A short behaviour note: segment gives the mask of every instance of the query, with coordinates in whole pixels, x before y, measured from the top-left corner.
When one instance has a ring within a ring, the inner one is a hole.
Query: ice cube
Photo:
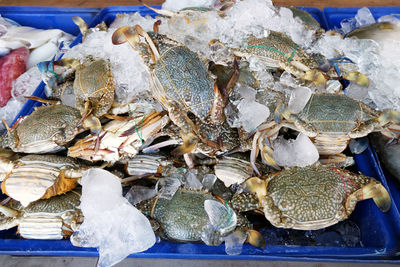
[[[288,105],[289,111],[294,114],[296,114],[303,110],[303,109],[306,105],[312,94],[311,90],[309,88],[305,87],[298,87],[292,91]]]
[[[203,188],[203,186],[198,177],[197,178],[198,172],[197,170],[188,170],[186,174],[185,175],[185,183],[184,185],[186,188],[199,189]]]
[[[246,240],[247,236],[244,232],[240,231],[235,231],[224,238],[225,244],[225,250],[228,255],[237,255],[241,254],[242,250],[243,244]]]
[[[207,174],[203,176],[202,184],[204,189],[205,189],[210,191],[214,185],[217,179],[217,176],[213,174]]]
[[[207,245],[212,246],[216,246],[220,245],[223,241],[223,238],[220,233],[218,229],[217,229],[209,222],[202,230],[201,236],[201,240]]]
[[[269,117],[270,113],[268,107],[257,102],[252,100],[243,99],[237,106],[239,113],[238,119],[235,124],[243,127],[246,132],[250,132],[255,129]]]
[[[161,198],[170,199],[168,200],[172,199],[172,198],[181,185],[181,183],[179,179],[174,177],[169,177],[165,178],[160,178],[158,182],[156,188],[159,188],[157,192],[157,195]]]
[[[348,247],[352,247],[361,246],[361,234],[360,229],[357,225],[357,224],[352,221],[348,220],[344,220],[346,221],[341,222],[334,226],[335,230],[340,233],[344,242]]]
[[[287,86],[287,87],[291,87],[295,88],[299,86],[299,85],[298,81],[288,72],[286,70],[285,73],[284,71],[280,77],[280,83]]]
[[[366,7],[363,7],[358,10],[356,15],[355,18],[357,22],[357,26],[361,26],[365,25],[377,23],[373,16],[370,10]]]
[[[319,158],[319,153],[315,146],[307,136],[301,133],[300,133],[295,140],[287,140],[279,136],[274,142],[274,148],[273,157],[276,162],[279,166],[289,167],[296,166],[303,167],[314,164]]]
[[[107,171],[102,169],[93,168],[84,172],[82,179],[82,190],[81,203],[80,207],[84,216],[84,221],[70,239],[74,246],[97,247],[100,255],[98,266],[110,266],[119,262],[132,253],[144,251],[153,246],[156,240],[155,236],[148,219],[138,210],[129,203],[122,195],[122,188],[119,178]]]
[[[343,20],[340,22],[341,28],[337,31],[344,35],[350,32],[356,28],[357,28],[357,22],[355,18],[348,18]]]
[[[204,208],[209,218],[210,222],[221,234],[221,235],[225,235],[232,231],[236,228],[237,221],[237,217],[234,211],[228,206],[226,206],[218,201],[212,200],[205,200],[204,204]]]
[[[128,192],[126,193],[125,197],[129,202],[130,204],[135,205],[141,202],[142,201],[150,199],[157,195],[157,191],[153,188],[149,188],[144,186],[132,186]]]

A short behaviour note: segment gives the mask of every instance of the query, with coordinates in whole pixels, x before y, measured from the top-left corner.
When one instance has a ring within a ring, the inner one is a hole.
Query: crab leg
[[[357,191],[348,198],[346,205],[346,210],[348,209],[350,201],[355,201],[372,198],[377,206],[382,212],[386,212],[390,209],[391,205],[391,200],[390,196],[388,192],[382,184],[374,182],[372,182]]]
[[[88,26],[87,24],[81,17],[77,16],[73,16],[72,19],[73,22],[78,26],[83,37],[85,36],[88,30]]]

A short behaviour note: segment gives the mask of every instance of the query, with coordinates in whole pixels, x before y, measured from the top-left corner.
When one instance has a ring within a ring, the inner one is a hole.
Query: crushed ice
[[[298,166],[303,167],[314,164],[319,158],[319,154],[317,149],[315,146],[307,136],[301,133],[300,133],[295,140],[291,139],[287,140],[279,136],[274,142],[274,148],[273,157],[276,162],[279,166],[289,167]]]
[[[122,187],[119,178],[105,170],[93,168],[87,171],[83,174],[82,181],[82,190],[81,203],[80,207],[84,216],[84,222],[74,234],[71,238],[72,244],[76,246],[91,247],[97,247],[100,255],[98,266],[110,266],[119,262],[132,253],[144,251],[153,246],[156,240],[155,236],[149,221],[143,214],[129,203],[122,195]]]

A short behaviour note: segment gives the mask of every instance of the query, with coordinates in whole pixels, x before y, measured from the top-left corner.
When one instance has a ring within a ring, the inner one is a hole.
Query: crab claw
[[[347,80],[355,82],[359,85],[368,87],[369,85],[369,80],[366,75],[361,73],[357,71],[351,71],[343,75],[343,78]]]
[[[268,165],[272,167],[277,170],[281,170],[281,169],[274,159],[273,156],[273,150],[267,145],[265,145],[262,150],[261,153],[262,158],[265,162]]]
[[[255,193],[260,201],[267,193],[267,189],[265,181],[257,177],[253,177],[246,180],[245,185],[245,189],[252,193]]]
[[[382,212],[386,212],[390,209],[391,205],[391,199],[389,194],[383,185],[379,183],[373,182],[372,182],[367,185],[361,188],[357,194],[354,196],[358,199],[357,200],[373,198],[374,201],[377,206]]]
[[[374,195],[373,199],[378,208],[383,212],[387,212],[390,209],[391,205],[391,200],[389,194],[385,188],[381,184],[377,184],[372,190]]]
[[[78,16],[74,16],[73,18],[72,16],[72,21],[79,27],[80,31],[84,37],[88,30],[88,26],[87,24],[82,18]]]
[[[100,132],[102,128],[100,120],[96,117],[92,115],[90,115],[90,116],[84,119],[83,122],[83,127],[86,129],[90,129],[91,133],[94,135],[98,135]]]
[[[302,79],[314,82],[315,86],[324,85],[326,84],[326,80],[325,76],[321,73],[321,71],[314,69],[313,69],[306,71],[307,72],[303,75]]]
[[[134,28],[130,26],[124,26],[119,28],[113,33],[112,38],[112,43],[115,45],[119,45],[124,43],[127,42],[130,44],[133,49],[137,50],[140,39],[138,34]]]
[[[159,24],[160,26],[162,22],[160,21],[162,20],[156,20],[158,21],[154,22],[153,27],[153,31],[158,33],[159,31]]]
[[[183,145],[179,146],[172,151],[171,150],[171,155],[176,156],[180,156],[190,152],[194,149],[198,142],[198,139],[195,134],[192,133],[182,134],[182,131],[181,134],[183,141]]]
[[[258,231],[254,230],[248,230],[247,233],[247,238],[246,242],[247,242],[252,245],[258,248],[264,248],[266,243],[264,238]]]
[[[143,4],[143,5],[150,9],[158,14],[163,15],[168,17],[172,17],[176,15],[177,14],[171,11],[165,10],[154,8],[144,3]]]

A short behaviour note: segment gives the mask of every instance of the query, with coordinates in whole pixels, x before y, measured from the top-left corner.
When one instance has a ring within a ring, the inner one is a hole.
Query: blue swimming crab
[[[372,198],[379,209],[383,212],[387,212],[391,205],[391,200],[387,191],[379,181],[365,175],[352,173],[343,169],[318,165],[301,168],[297,167],[288,169],[269,175],[262,179],[255,177],[248,179],[245,183],[245,192],[234,195],[231,201],[233,208],[242,211],[256,210],[261,211],[272,225],[282,228],[291,228],[301,230],[315,230],[327,227],[345,219],[353,212],[358,201]]]
[[[89,114],[91,119],[90,129],[94,134],[98,134],[101,129],[101,123],[99,118],[107,113],[111,108],[114,101],[114,95],[115,89],[109,61],[99,58],[94,58],[91,56],[87,56],[81,64],[80,60],[72,58],[64,58],[53,63],[57,65],[71,67],[74,71],[75,75],[73,81],[66,81],[63,85],[58,95],[62,96],[64,94],[64,90],[72,85],[76,101],[75,107],[80,111],[83,121],[85,118],[88,122]]]
[[[5,194],[16,200],[20,201],[23,206],[27,206],[31,203],[39,199],[46,199],[58,195],[63,194],[75,188],[78,184],[78,180],[82,177],[82,173],[90,167],[72,158],[55,155],[38,155],[34,154],[24,156],[14,160],[10,157],[0,157],[0,171],[1,191]]]
[[[127,42],[136,50],[140,53],[148,67],[151,77],[151,86],[153,95],[166,109],[172,122],[180,128],[183,144],[173,151],[173,155],[181,155],[186,154],[193,150],[202,138],[201,131],[196,125],[188,116],[188,112],[192,113],[198,120],[211,125],[215,125],[214,131],[218,132],[219,125],[225,121],[224,108],[227,102],[227,94],[224,90],[220,90],[211,78],[206,67],[200,58],[193,52],[183,45],[157,32],[146,32],[138,24],[133,27],[125,26],[120,28],[115,31],[112,38],[113,44],[121,44]],[[140,36],[144,37],[145,43],[141,42]]]
[[[311,96],[306,105],[298,114],[291,114],[282,104],[277,107],[275,120],[263,123],[259,126],[253,140],[251,159],[254,169],[257,170],[254,163],[259,151],[262,151],[261,155],[264,162],[270,165],[278,168],[272,157],[272,141],[277,135],[280,128],[285,127],[293,129],[302,133],[313,139],[313,142],[317,148],[320,155],[326,158],[325,163],[335,162],[339,163],[346,159],[345,155],[340,154],[347,146],[350,139],[362,137],[367,135],[372,132],[380,132],[389,137],[392,138],[397,136],[397,129],[400,122],[400,112],[393,110],[388,110],[378,111],[361,102],[344,95],[324,93],[318,93]]]
[[[39,200],[24,208],[18,201],[12,200],[5,204],[0,206],[0,230],[5,230],[13,227],[18,226],[18,232],[23,238],[30,239],[61,239],[69,237],[83,221],[83,215],[79,207],[81,194],[79,189],[75,191],[71,191],[65,194],[48,199]]]
[[[74,139],[76,135],[77,135],[85,130],[85,121],[81,121],[81,115],[77,109],[63,105],[53,105],[49,106],[42,106],[35,109],[31,114],[24,117],[17,122],[7,133],[0,137],[0,147],[4,148],[8,147],[15,152],[32,153],[47,153],[56,152],[65,149],[65,145]]]
[[[339,79],[338,75],[347,80],[354,81],[363,86],[369,86],[369,79],[363,74],[357,71],[353,70],[342,74],[337,64],[342,62],[349,63],[354,63],[348,57],[339,57],[328,60],[322,54],[308,54],[286,34],[277,31],[269,30],[266,37],[259,38],[251,36],[247,38],[242,48],[231,48],[233,55],[245,58],[254,57],[266,68],[275,69],[281,69],[286,71],[298,78],[308,81],[312,81],[317,85],[325,85],[327,79]],[[210,49],[215,52],[222,48],[225,49],[225,45],[217,40],[210,40]],[[331,68],[333,65],[335,67],[336,75]],[[231,60],[228,56],[227,61]]]

